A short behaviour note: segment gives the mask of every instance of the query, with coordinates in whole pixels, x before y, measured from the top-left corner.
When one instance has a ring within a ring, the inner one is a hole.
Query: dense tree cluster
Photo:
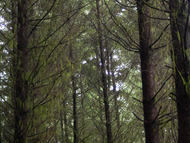
[[[0,143],[39,143],[43,142],[54,143],[157,143],[190,143],[190,77],[189,49],[190,43],[189,0],[98,0],[91,0],[87,1],[77,0],[1,0],[0,5]]]

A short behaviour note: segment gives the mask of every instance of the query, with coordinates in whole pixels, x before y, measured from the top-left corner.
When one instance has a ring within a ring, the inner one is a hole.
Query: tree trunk
[[[143,0],[139,0],[137,1],[138,15],[139,37],[140,39],[140,50],[141,70],[142,81],[143,97],[143,101],[144,119],[144,123],[145,133],[146,143],[159,143],[158,120],[157,122],[157,108],[155,104],[155,100],[154,96],[156,92],[155,91],[155,87],[154,70],[154,66],[153,51],[152,47],[150,47],[152,40],[150,28],[150,19],[145,15],[149,15],[149,8],[145,5],[144,4]]]
[[[86,136],[85,131],[85,103],[84,105],[85,93],[83,91],[83,86],[82,81],[83,83],[82,76],[81,74],[80,76],[80,84],[81,98],[82,112],[81,110],[82,114],[82,120],[81,118],[82,126],[82,130],[80,136],[81,134],[81,139],[83,142],[84,143],[86,142],[85,139],[86,141],[85,136]]]
[[[170,0],[170,17],[172,40],[173,41],[172,56],[173,62],[175,66],[174,67],[175,86],[176,92],[177,109],[178,115],[178,143],[186,143],[190,142],[190,97],[188,76],[190,76],[190,73],[189,62],[186,54],[187,46],[189,46],[188,41],[187,35],[189,35],[188,24],[188,19],[189,15],[187,10],[186,9],[187,4],[184,4],[188,1],[176,0]]]
[[[98,100],[99,104],[100,117],[100,121],[103,121],[103,111],[102,100],[101,89],[101,85],[99,85],[98,88],[98,98],[99,96]],[[96,65],[98,70],[97,71],[98,76],[97,83],[101,83],[101,81],[99,77],[101,76],[100,70],[101,70],[100,64],[99,60],[100,62],[99,54],[100,56],[99,51],[99,50],[95,48],[96,58]],[[104,134],[101,134],[100,142],[103,143],[105,142],[105,139]],[[99,125],[99,129],[103,132],[101,133],[104,133],[104,127],[102,126],[103,124],[103,123]]]
[[[72,76],[72,80],[73,92],[73,112],[74,126],[74,131],[73,129],[74,135],[74,143],[78,143],[79,142],[78,137],[78,127],[77,129],[78,125],[77,110],[77,100],[76,102],[77,97],[76,90],[76,86],[74,76]]]
[[[115,109],[115,114],[117,123],[117,127],[118,137],[117,137],[119,141],[120,143],[122,139],[122,136],[120,126],[120,119],[119,108],[117,99],[118,97],[118,93],[116,91],[116,85],[114,73],[113,57],[113,52],[110,57],[111,57],[110,60],[111,64],[112,82],[113,90]]]
[[[74,126],[73,130],[74,138],[74,143],[78,143],[79,142],[78,133],[78,125],[77,110],[77,103],[76,99],[77,101],[76,87],[75,78],[74,71],[71,67],[72,74],[71,78],[72,86],[73,102],[73,114]],[[71,64],[72,66],[74,61],[73,54],[73,49],[71,43],[69,43],[70,51],[70,58]]]
[[[63,116],[61,112],[60,113],[60,120],[61,134],[61,143],[64,143],[64,136],[63,123]],[[64,108],[64,110],[65,110],[65,109]]]
[[[0,143],[2,143],[2,125],[0,120]],[[1,119],[1,118],[0,117],[0,119]]]
[[[29,26],[28,21],[27,11],[28,9],[28,0],[21,0],[19,1],[18,2],[18,19],[17,38],[17,48],[16,52],[17,54],[16,56],[17,62],[14,69],[16,69],[17,70],[13,72],[16,72],[15,91],[15,117],[15,126],[14,139],[14,143],[23,143],[27,142],[27,115],[26,111],[27,91],[27,83],[26,78],[27,68],[28,54],[27,56],[28,45],[29,37],[28,39],[27,31]]]
[[[68,131],[68,127],[67,118],[67,114],[66,107],[67,109],[66,104],[66,99],[63,100],[65,100],[63,104],[64,112],[64,119],[65,133],[65,143],[69,142]]]
[[[102,63],[101,68],[101,76],[103,88],[104,102],[105,112],[106,122],[107,138],[107,142],[109,143],[113,143],[113,139],[112,135],[111,124],[110,113],[109,104],[108,93],[107,84],[106,71],[105,54],[104,55],[103,41],[102,30],[100,20],[101,20],[100,17],[100,11],[99,6],[100,8],[99,1],[100,0],[96,0],[97,17],[98,25],[99,46],[100,50],[100,53],[101,65]]]

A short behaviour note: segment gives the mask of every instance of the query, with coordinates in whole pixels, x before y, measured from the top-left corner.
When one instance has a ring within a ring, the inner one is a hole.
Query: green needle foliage
[[[129,0],[83,0],[1,0],[0,5],[0,143],[39,143],[44,142],[57,143],[148,143],[189,142],[190,133],[189,110],[189,29],[189,16],[188,9],[189,1],[163,0],[159,1]]]

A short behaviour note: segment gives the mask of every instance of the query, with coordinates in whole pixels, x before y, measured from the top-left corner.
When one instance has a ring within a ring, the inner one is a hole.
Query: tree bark
[[[85,99],[84,101],[85,97],[85,93],[83,91],[83,86],[82,81],[83,83],[82,76],[81,74],[80,76],[80,84],[81,98],[82,112],[81,110],[82,114],[82,120],[81,118],[82,122],[81,120],[82,124],[81,139],[83,142],[84,143],[86,142],[85,137],[85,103],[84,105]]]
[[[61,143],[64,143],[64,136],[63,123],[63,116],[61,112],[60,113],[60,120],[61,134]],[[65,109],[64,108],[64,110],[65,110]]]
[[[101,76],[103,88],[104,102],[105,112],[106,122],[107,138],[107,142],[109,143],[113,143],[113,140],[111,126],[111,122],[109,105],[108,92],[107,84],[106,71],[105,55],[104,52],[103,41],[102,30],[100,20],[101,20],[100,17],[100,11],[99,6],[100,8],[99,1],[100,0],[96,0],[97,17],[98,25],[98,32],[99,40],[98,38],[99,44],[100,53],[101,65],[102,63],[101,68]]]
[[[146,15],[149,15],[149,8],[144,4],[143,0],[139,0],[137,1],[138,15],[139,37],[140,41],[140,50],[141,70],[142,81],[143,97],[143,101],[144,119],[144,123],[145,133],[146,143],[159,143],[159,138],[157,113],[157,109],[154,96],[156,92],[155,91],[154,67],[154,55],[152,47],[150,47],[152,41],[151,32],[150,25],[151,27],[150,20]],[[147,0],[145,1],[148,2]]]
[[[27,142],[27,114],[26,110],[27,92],[27,84],[26,77],[27,69],[28,54],[27,56],[28,44],[29,40],[27,31],[29,27],[27,12],[28,8],[28,0],[21,0],[19,1],[18,2],[18,19],[17,38],[17,50],[16,48],[17,55],[15,55],[17,60],[16,67],[13,69],[16,69],[16,71],[15,92],[15,118],[15,126],[14,139],[14,143],[23,143]]]
[[[187,58],[186,49],[187,51],[187,46],[189,46],[188,41],[189,41],[187,35],[189,35],[188,24],[189,15],[186,7],[187,5],[186,0],[184,1],[180,0],[171,0],[169,1],[170,5],[170,18],[172,39],[173,43],[172,54],[172,58],[174,65],[175,88],[176,92],[177,111],[178,113],[178,143],[185,143],[190,142],[190,95],[189,88],[188,84],[189,84],[188,76],[190,76],[190,73],[189,62]]]
[[[73,92],[73,112],[74,126],[73,133],[74,131],[74,143],[78,143],[79,142],[78,137],[78,125],[77,110],[77,100],[76,102],[77,97],[76,90],[76,86],[74,76],[72,76],[72,80]]]
[[[99,57],[100,53],[99,55],[99,49],[95,49],[96,57],[96,65],[98,70],[97,71],[98,76],[97,83],[101,83],[101,79],[98,77],[102,77],[101,76],[100,69],[101,71],[100,62],[100,57],[99,59],[100,55]],[[98,98],[99,96],[98,100],[99,104],[100,117],[100,121],[103,121],[103,112],[102,99],[101,90],[101,86],[102,85],[98,86]],[[105,139],[104,134],[101,134],[100,142],[103,143],[105,142]],[[102,132],[104,132],[104,128],[101,123],[99,127]]]
[[[76,83],[75,78],[74,71],[71,66],[72,75],[71,78],[72,86],[73,102],[73,114],[74,126],[73,130],[74,138],[74,143],[78,143],[79,142],[78,131],[78,125],[77,110],[77,98],[76,87]],[[72,66],[74,61],[73,54],[73,48],[71,44],[72,43],[69,43],[70,51],[70,59]]]
[[[63,100],[65,100],[63,104],[64,110],[64,120],[65,132],[65,136],[64,134],[65,138],[65,143],[69,142],[69,137],[68,134],[69,136],[68,131],[68,127],[67,118],[67,114],[66,107],[67,109],[66,104],[66,99]]]

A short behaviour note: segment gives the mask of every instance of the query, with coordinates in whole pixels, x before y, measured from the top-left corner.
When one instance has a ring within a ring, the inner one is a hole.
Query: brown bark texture
[[[154,55],[153,48],[150,46],[152,41],[151,31],[150,26],[151,26],[150,21],[150,19],[146,16],[149,15],[149,8],[144,4],[143,0],[139,0],[137,1],[138,15],[139,37],[140,41],[140,50],[141,70],[142,81],[143,97],[143,101],[144,119],[144,123],[145,133],[146,143],[159,143],[158,121],[157,116],[157,108],[155,103],[155,99],[154,97],[156,92],[155,89],[154,69]]]
[[[14,139],[14,143],[25,143],[27,140],[27,129],[28,131],[27,123],[27,119],[26,104],[28,91],[26,78],[27,68],[28,54],[27,56],[28,47],[28,43],[29,39],[27,33],[29,25],[28,20],[27,12],[28,8],[28,0],[21,0],[19,1],[18,2],[18,12],[17,39],[17,46],[16,53],[14,59],[16,59],[16,64],[14,64],[14,68],[16,73],[16,78],[14,88],[15,93],[14,97],[15,109],[15,124]]]
[[[111,126],[111,120],[110,111],[108,95],[107,81],[106,74],[106,67],[105,56],[103,44],[103,40],[102,29],[100,19],[101,21],[100,14],[101,16],[100,11],[100,9],[99,0],[96,0],[97,17],[98,23],[97,22],[98,26],[98,32],[99,40],[98,38],[99,44],[100,53],[101,65],[102,63],[101,68],[101,76],[103,87],[104,104],[105,110],[106,123],[107,137],[107,142],[109,143],[113,143],[112,131]]]
[[[190,97],[188,76],[190,76],[189,70],[190,72],[188,57],[187,59],[186,51],[189,45],[188,43],[188,39],[189,31],[187,27],[188,27],[188,16],[189,18],[187,7],[187,1],[177,0],[171,0],[169,1],[170,7],[170,17],[172,40],[173,41],[172,56],[174,67],[174,72],[176,95],[177,108],[178,116],[178,143],[186,143],[190,142]]]

